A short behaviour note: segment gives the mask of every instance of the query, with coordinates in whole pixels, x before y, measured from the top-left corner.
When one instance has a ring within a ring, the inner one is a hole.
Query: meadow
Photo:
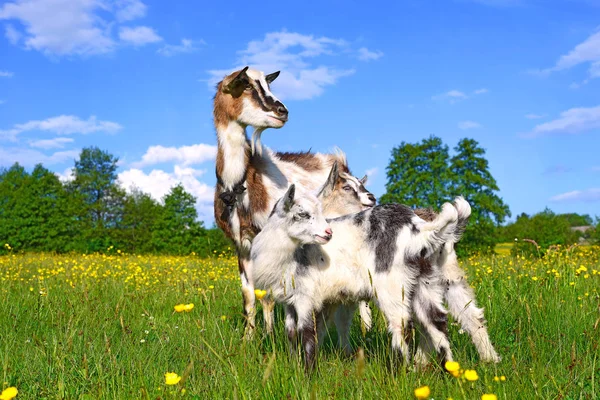
[[[473,371],[457,378],[435,365],[424,370],[403,367],[389,371],[390,346],[382,315],[373,308],[375,327],[364,334],[356,316],[352,330],[353,347],[363,349],[364,356],[346,358],[337,351],[335,333],[326,339],[320,352],[318,372],[308,377],[297,357],[290,356],[282,321],[282,309],[276,308],[276,331],[273,337],[264,336],[260,317],[255,340],[244,343],[240,287],[235,258],[215,254],[213,258],[129,255],[112,248],[108,254],[79,255],[11,254],[0,256],[0,388],[17,387],[19,399],[305,399],[348,398],[415,399],[415,388],[428,386],[431,399],[481,399],[483,394],[495,394],[498,399],[597,399],[600,395],[600,296],[600,247],[553,248],[544,259],[516,257],[506,254],[470,257],[461,261],[476,291],[478,302],[485,307],[491,338],[503,359],[498,365],[481,364],[469,337],[453,322],[449,326],[454,354],[462,369]]]

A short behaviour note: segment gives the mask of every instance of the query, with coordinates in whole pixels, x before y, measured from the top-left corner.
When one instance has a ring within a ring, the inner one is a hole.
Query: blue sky
[[[81,147],[97,145],[120,158],[120,178],[126,188],[134,184],[160,199],[179,180],[198,198],[200,217],[211,224],[216,136],[211,120],[214,85],[226,72],[247,64],[269,71],[283,71],[271,89],[290,109],[290,121],[283,129],[265,131],[262,142],[275,149],[330,151],[337,145],[347,153],[354,175],[370,174],[369,189],[379,197],[385,190],[385,170],[392,148],[403,141],[416,142],[432,134],[441,137],[452,149],[463,136],[476,139],[487,152],[491,170],[513,214],[538,212],[547,206],[556,211],[600,214],[600,21],[600,1],[482,0],[376,2],[328,1],[280,2],[218,2],[114,0],[16,0],[0,2],[0,166],[8,167],[17,161],[29,168],[39,162],[66,178]]]

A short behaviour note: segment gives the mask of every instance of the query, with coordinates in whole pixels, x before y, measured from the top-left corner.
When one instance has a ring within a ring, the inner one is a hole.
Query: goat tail
[[[458,218],[455,230],[454,231],[454,243],[458,242],[464,233],[471,213],[471,207],[467,200],[466,200],[461,196],[457,196],[454,201],[454,206],[458,213]]]
[[[451,203],[448,202],[443,204],[441,211],[433,221],[423,223],[420,227],[420,234],[424,241],[423,245],[431,250],[431,254],[435,252],[446,243],[455,241],[455,233],[457,229],[459,217],[459,210]],[[459,204],[463,207],[462,203]]]

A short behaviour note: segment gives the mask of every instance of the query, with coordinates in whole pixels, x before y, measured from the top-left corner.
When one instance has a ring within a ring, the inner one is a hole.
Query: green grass
[[[320,352],[318,372],[307,377],[298,358],[289,356],[281,308],[277,308],[275,337],[264,337],[260,317],[258,334],[250,344],[242,340],[241,294],[234,261],[224,259],[202,260],[195,257],[75,256],[0,256],[0,355],[2,387],[15,386],[20,390],[17,399],[226,399],[337,398],[412,399],[415,387],[429,385],[432,399],[480,399],[483,393],[495,393],[499,399],[595,399],[600,396],[599,301],[600,274],[599,247],[581,249],[552,253],[543,261],[516,259],[502,256],[472,257],[462,262],[477,293],[478,302],[485,307],[491,337],[503,359],[499,365],[481,364],[469,337],[451,323],[450,332],[453,351],[462,368],[475,369],[480,379],[473,383],[452,377],[435,366],[423,371],[403,367],[392,372],[389,367],[389,341],[382,316],[374,309],[375,327],[363,337],[356,318],[352,332],[353,346],[365,350],[365,369],[360,374],[356,359],[346,359],[337,352],[334,337],[327,338]],[[171,371],[185,376],[186,367],[189,375],[183,384],[166,386],[164,374]],[[175,313],[173,306],[180,303],[195,303],[192,312]],[[494,376],[506,376],[506,382],[495,382]]]

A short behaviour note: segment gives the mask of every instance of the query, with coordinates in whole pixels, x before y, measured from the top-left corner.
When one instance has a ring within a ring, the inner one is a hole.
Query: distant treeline
[[[72,181],[63,182],[53,173],[38,163],[29,174],[18,162],[8,169],[0,170],[0,254],[12,251],[41,251],[62,253],[71,251],[87,253],[119,250],[130,253],[152,253],[182,255],[194,253],[204,256],[230,252],[231,244],[218,228],[206,229],[198,218],[195,206],[196,199],[180,185],[174,186],[161,202],[155,201],[151,196],[135,188],[130,194],[118,185],[116,174],[118,158],[96,147],[83,149],[75,163]]]
[[[195,206],[196,199],[180,185],[173,187],[160,203],[136,188],[129,193],[117,184],[117,157],[95,147],[84,148],[75,163],[72,180],[63,183],[56,175],[38,163],[30,173],[18,164],[0,171],[0,254],[11,251],[90,252],[122,251],[139,254],[149,253],[181,255],[194,253],[203,256],[232,252],[233,246],[219,228],[206,229],[198,218]],[[600,243],[600,221],[587,215],[567,214],[558,215],[547,209],[532,216],[521,213],[513,223],[503,225],[505,219],[510,216],[509,208],[498,195],[499,189],[489,170],[484,151],[474,139],[462,139],[454,149],[453,158],[440,138],[432,136],[418,143],[403,143],[392,150],[392,157],[387,168],[387,192],[380,198],[381,203],[398,202],[414,207],[431,207],[438,210],[442,203],[462,194],[470,203],[473,212],[463,238],[457,246],[457,252],[462,256],[475,252],[491,252],[497,243],[514,242],[513,252],[543,255],[548,247],[556,244],[569,245],[577,242]],[[584,231],[571,229],[582,226],[592,227]],[[531,242],[523,239],[535,240],[539,248]]]
[[[392,150],[391,158],[387,167],[387,177],[386,192],[381,198],[382,203],[396,202],[406,204],[412,207],[431,207],[438,210],[443,202],[453,200],[455,196],[462,195],[468,200],[472,208],[472,214],[463,237],[456,247],[457,253],[462,256],[475,252],[492,252],[497,243],[506,242],[515,242],[514,252],[528,252],[541,255],[549,246],[558,244],[567,245],[580,241],[595,243],[600,241],[599,219],[594,222],[589,215],[568,214],[558,215],[547,209],[530,217],[525,214],[519,215],[515,222],[504,226],[504,221],[511,216],[510,210],[499,195],[500,190],[494,178],[490,172],[484,149],[473,139],[465,138],[459,141],[451,157],[448,146],[438,137],[431,136],[417,143],[409,143],[403,142]],[[583,232],[570,229],[576,226],[595,226]],[[534,243],[522,239],[534,240],[540,247],[539,252]]]

